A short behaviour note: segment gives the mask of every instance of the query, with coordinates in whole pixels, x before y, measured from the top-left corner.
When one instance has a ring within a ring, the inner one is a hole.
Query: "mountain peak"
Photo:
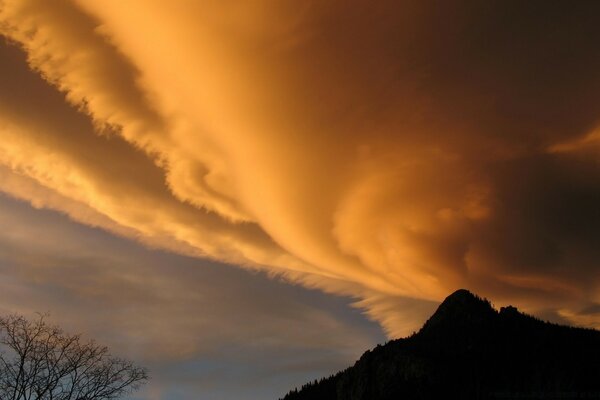
[[[487,300],[461,288],[449,295],[419,332],[407,338],[394,340],[365,353],[353,366],[330,377],[290,392],[283,400],[376,400],[428,398],[445,398],[488,399],[501,397],[554,398],[588,397],[598,398],[600,391],[600,332],[546,323],[521,313],[512,305],[496,311]]]
[[[491,305],[489,301],[478,296],[465,289],[459,289],[448,296],[440,305],[436,311],[424,325],[421,331],[428,331],[442,327],[445,329],[455,327],[463,327],[466,325],[474,325],[494,317],[498,314]]]
[[[440,305],[438,309],[439,312],[445,311],[450,308],[459,308],[465,311],[489,311],[493,309],[489,301],[476,295],[465,289],[458,289],[447,297]]]
[[[480,298],[468,290],[463,288],[462,288],[460,289],[459,289],[447,296],[443,303],[448,302],[464,302],[478,299]]]

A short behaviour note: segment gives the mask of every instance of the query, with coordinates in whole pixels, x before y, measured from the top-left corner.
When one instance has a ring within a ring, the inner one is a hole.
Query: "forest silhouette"
[[[504,307],[497,311],[488,300],[461,289],[448,296],[436,311],[418,332],[406,338],[391,341],[365,353],[352,367],[326,378],[309,383],[288,393],[282,400],[381,400],[404,399],[583,399],[600,399],[600,332],[596,330],[563,326],[543,321],[520,312],[513,306]]]

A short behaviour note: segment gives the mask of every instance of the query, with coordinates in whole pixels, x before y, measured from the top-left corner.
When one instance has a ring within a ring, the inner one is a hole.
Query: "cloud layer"
[[[425,2],[313,2],[191,3],[151,0],[123,2],[3,0],[0,4],[0,31],[26,51],[29,66],[66,96],[69,106],[42,82],[22,72],[15,49],[6,48],[0,116],[2,190],[35,205],[60,210],[76,220],[167,249],[267,271],[327,292],[351,296],[394,337],[415,328],[417,317],[400,310],[419,310],[459,287],[468,287],[499,302],[523,303],[528,311],[599,327],[600,279],[600,179],[599,149],[600,65],[598,6],[591,3],[504,2],[436,4]]]
[[[0,225],[5,228],[0,233],[0,314],[15,312],[30,316],[35,312],[50,312],[50,319],[72,333],[79,332],[108,346],[115,354],[127,357],[150,368],[152,378],[139,399],[184,399],[188,398],[253,399],[276,398],[295,386],[345,367],[359,357],[361,352],[385,339],[376,324],[365,321],[358,311],[350,308],[347,301],[268,279],[264,274],[251,274],[230,266],[145,248],[130,241],[73,222],[49,210],[32,210],[28,205],[0,195]]]

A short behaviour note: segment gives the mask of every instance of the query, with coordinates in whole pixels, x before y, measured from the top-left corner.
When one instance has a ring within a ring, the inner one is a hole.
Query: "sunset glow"
[[[254,296],[240,288],[230,299],[204,297],[212,283],[194,274],[209,263],[215,285],[242,280],[237,273],[265,281],[265,305],[316,328],[308,337],[290,337],[283,320],[263,318],[281,342],[297,341],[325,347],[319,332],[347,332],[335,342],[342,348],[358,345],[350,359],[381,338],[353,320],[342,319],[330,306],[302,305],[310,296],[289,285],[323,297],[338,296],[379,326],[389,339],[417,330],[434,305],[455,289],[466,287],[500,304],[515,302],[544,319],[600,328],[600,33],[598,6],[589,1],[558,8],[558,3],[530,2],[304,1],[188,1],[0,0],[0,129],[0,220],[14,235],[1,234],[0,247],[3,263],[20,266],[3,270],[3,285],[21,293],[34,283],[61,293],[88,281],[77,290],[76,299],[103,298],[103,307],[135,305],[145,287],[153,293],[152,310],[145,316],[100,312],[102,320],[145,354],[151,345],[155,363],[198,357],[200,350],[191,338],[212,326],[234,344],[247,327],[228,322],[226,312]],[[78,329],[100,330],[99,326],[75,323],[86,308],[70,308],[59,298],[21,302],[18,307],[28,313],[52,303],[52,313]],[[106,238],[90,255],[81,253],[96,234]],[[59,253],[75,257],[80,265],[65,272]],[[103,269],[103,256],[113,254],[120,268]],[[165,262],[186,264],[170,268],[143,251],[162,253]],[[42,240],[36,224],[61,233]],[[16,307],[5,295],[0,308]],[[165,340],[176,331],[182,335],[176,340]],[[246,270],[233,272],[224,263]],[[126,255],[130,245],[139,256]]]

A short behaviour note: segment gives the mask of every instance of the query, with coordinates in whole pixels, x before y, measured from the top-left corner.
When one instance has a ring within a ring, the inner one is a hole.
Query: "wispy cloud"
[[[600,175],[596,152],[551,151],[597,144],[585,138],[597,130],[600,90],[597,6],[589,2],[565,6],[544,3],[438,4],[384,1],[374,5],[354,1],[342,7],[334,2],[225,4],[221,2],[186,3],[145,0],[128,2],[58,1],[3,1],[0,9],[1,33],[23,46],[30,66],[66,95],[68,102],[91,118],[96,129],[73,127],[70,121],[82,118],[62,103],[61,119],[43,110],[44,106],[20,97],[20,107],[0,103],[0,163],[13,175],[1,189],[36,205],[60,210],[77,220],[185,254],[203,256],[273,273],[321,290],[351,296],[394,337],[415,328],[397,316],[399,305],[415,302],[424,307],[462,285],[501,301],[517,301],[533,312],[546,308],[575,310],[600,302],[598,259]],[[31,93],[44,92],[39,83],[28,84]]]
[[[145,248],[129,241],[74,223],[51,211],[33,210],[26,204],[0,196],[0,248],[0,313],[18,312],[30,317],[35,312],[50,312],[52,320],[72,332],[80,332],[109,346],[114,353],[131,358],[151,369],[152,377],[148,390],[161,399],[201,396],[220,398],[264,398],[265,394],[282,394],[291,387],[344,367],[375,343],[384,339],[376,324],[367,324],[358,311],[352,312],[347,299],[337,299],[267,279],[263,274],[250,274],[230,266]]]

